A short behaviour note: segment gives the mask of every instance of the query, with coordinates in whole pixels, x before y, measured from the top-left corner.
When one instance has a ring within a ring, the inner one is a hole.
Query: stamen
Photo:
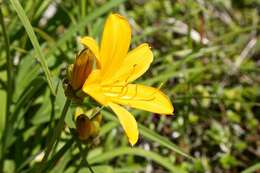
[[[121,93],[118,97],[121,97],[127,94],[128,90],[128,86],[127,88],[128,84],[126,84],[123,88],[122,86]],[[124,91],[126,92],[123,92]]]
[[[133,74],[134,74],[136,66],[138,65],[136,64],[134,64],[132,68],[133,70],[132,71],[128,76],[125,81],[127,84],[128,82],[128,81],[132,75]]]
[[[105,95],[110,97],[122,99],[120,100],[127,100],[144,101],[151,101],[156,99],[154,95],[159,91],[158,87],[157,90],[148,96],[144,98],[136,98],[138,94],[138,85],[134,85],[135,89],[135,91],[132,96],[127,95],[127,94],[129,90],[129,84],[128,84],[124,86],[114,86],[117,87],[122,87],[122,89],[118,92],[114,92],[110,90],[111,91],[105,91]]]
[[[142,98],[138,98],[138,85],[134,85],[135,89],[134,93],[132,95],[128,95],[129,91],[129,85],[128,81],[134,72],[137,65],[138,64],[134,64],[132,69],[133,69],[132,71],[124,82],[126,84],[118,85],[115,84],[121,82],[118,80],[114,82],[113,83],[113,84],[106,85],[102,85],[102,87],[101,87],[104,92],[105,95],[109,97],[116,98],[126,101],[128,100],[141,101],[152,101],[156,99],[156,97],[154,96],[160,89],[163,85],[163,83],[160,84],[159,87],[157,87],[155,91],[149,95]],[[113,89],[117,89],[115,88],[119,88],[119,91],[113,91]],[[129,103],[128,103],[129,105],[131,104]],[[116,85],[113,85],[114,84]]]

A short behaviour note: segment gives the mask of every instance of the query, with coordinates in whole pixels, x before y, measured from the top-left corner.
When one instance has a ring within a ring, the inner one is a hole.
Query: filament
[[[105,95],[109,97],[119,99],[123,101],[131,100],[138,101],[152,101],[156,99],[155,94],[159,91],[163,84],[162,82],[159,86],[160,87],[157,87],[155,91],[148,95],[143,97],[138,97],[138,85],[133,84],[134,88],[135,86],[133,93],[132,92],[130,96],[129,89],[131,92],[130,88],[129,83],[128,84],[130,78],[135,71],[136,69],[137,64],[134,64],[131,71],[127,77],[126,80],[124,80],[122,84],[119,84],[120,80],[117,80],[110,84],[102,85],[102,87],[101,87]],[[130,106],[130,103],[126,103],[129,104]]]

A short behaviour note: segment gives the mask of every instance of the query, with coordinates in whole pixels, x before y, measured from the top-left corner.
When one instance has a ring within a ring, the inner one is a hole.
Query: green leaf
[[[105,171],[105,173],[113,173],[115,172],[111,166],[105,165],[100,165],[98,166],[92,166],[92,168],[94,172],[95,173],[104,173],[104,169]],[[85,167],[83,167],[77,172],[80,173],[91,173],[89,169]],[[77,168],[75,167],[71,167],[67,169],[65,173],[75,173],[75,171]]]
[[[0,112],[0,135],[1,133],[0,138],[2,137],[2,133],[5,126],[5,113],[6,109],[5,111],[6,107],[6,94],[5,90],[0,90],[0,99],[1,97],[0,102],[1,107]]]
[[[46,147],[45,154],[40,164],[38,172],[42,172],[44,167],[45,167],[46,162],[48,159],[49,154],[50,154],[55,143],[59,140],[61,133],[62,130],[64,126],[64,120],[68,111],[71,101],[72,100],[67,99],[65,103],[62,111],[61,114],[60,118],[56,126],[55,127],[54,131]]]
[[[118,123],[111,121],[113,122],[107,122],[106,124],[102,125],[101,129],[99,134],[101,135],[99,136],[102,136],[111,131],[112,129],[117,127],[118,125]]]
[[[22,112],[23,108],[31,101],[36,98],[35,95],[35,94],[39,93],[39,90],[42,86],[44,82],[44,79],[41,77],[39,77],[34,79],[24,92],[23,91],[22,97],[19,98],[15,105],[13,114],[12,115],[10,118],[10,123],[11,121],[12,125],[13,128],[8,129],[7,133],[6,146],[9,147],[15,140],[14,132],[16,128],[19,124],[20,120],[24,118],[23,113],[25,112]]]
[[[121,167],[123,168],[119,168],[115,169],[115,173],[127,173],[140,172],[144,172],[144,170],[145,168],[140,165],[129,165],[125,166]]]
[[[120,147],[101,154],[94,157],[88,158],[89,163],[92,164],[100,163],[111,160],[112,159],[119,156],[126,155],[134,155],[143,157],[147,159],[150,159],[154,161],[172,172],[177,172],[177,168],[173,166],[173,163],[167,158],[165,158],[158,154],[154,152],[145,150],[141,148],[136,148]]]
[[[37,63],[37,65],[35,65],[35,62],[31,60],[32,53],[27,55],[30,55],[25,57],[20,61],[19,68],[16,74],[15,83],[20,85],[18,86],[20,87],[15,87],[13,98],[15,102],[20,98],[25,90],[27,90],[26,88],[30,86],[32,81],[39,76],[40,67]]]
[[[49,168],[50,170],[54,169],[57,171],[51,171],[53,172],[57,172],[58,168],[62,170],[62,166],[64,169],[65,165],[62,163],[64,163],[64,159],[62,162],[59,162],[64,154],[70,149],[72,148],[74,141],[74,139],[70,139],[69,141],[66,141],[66,143],[46,164],[44,169],[45,171],[46,172]],[[52,167],[57,166],[54,168]],[[68,162],[68,159],[67,160]]]
[[[44,58],[44,56],[38,41],[36,36],[33,30],[33,28],[23,8],[19,2],[18,0],[11,0],[11,3],[18,15],[29,37],[37,55],[37,60],[39,61],[42,68],[45,74],[47,81],[52,92],[52,94],[56,95],[55,94],[55,91],[52,83],[52,79],[51,74],[48,68],[48,66]]]
[[[258,170],[260,170],[260,162],[258,163],[257,163],[249,167],[240,173],[253,173]]]
[[[140,124],[138,124],[139,129],[141,134],[142,135],[146,138],[155,142],[156,142],[165,147],[176,152],[177,153],[182,155],[190,159],[194,160],[195,159],[191,156],[182,151],[180,148],[171,142],[166,138],[151,130]],[[101,113],[106,116],[108,119],[116,121],[118,120],[108,112],[104,111]]]
[[[167,147],[167,148],[172,150],[179,154],[184,156],[190,159],[194,160],[196,158],[194,158],[181,150],[180,148],[171,142],[166,138],[162,136],[148,128],[147,128],[144,126],[140,124],[138,126],[141,134],[148,139],[149,139],[162,145],[163,146]]]

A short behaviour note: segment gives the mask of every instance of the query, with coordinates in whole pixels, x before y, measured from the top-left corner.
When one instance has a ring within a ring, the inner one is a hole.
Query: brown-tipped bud
[[[87,48],[80,52],[80,53],[76,58],[75,63],[74,63],[71,75],[70,80],[69,80],[72,87],[75,90],[81,89],[88,76],[92,70],[92,68],[95,56],[90,49]],[[68,77],[69,79],[69,74]]]
[[[78,135],[79,139],[84,141],[90,138],[91,137],[93,138],[97,136],[99,132],[100,128],[100,125],[102,117],[101,114],[96,115],[96,116],[91,119],[89,118],[93,112],[93,109],[90,110],[85,112],[84,111],[82,108],[78,107],[77,106],[75,113],[76,124],[76,128]]]
[[[89,138],[90,137],[92,133],[91,134],[93,126],[91,122],[88,117],[83,114],[82,114],[78,116],[76,120],[76,127],[79,139],[81,140],[85,140]]]

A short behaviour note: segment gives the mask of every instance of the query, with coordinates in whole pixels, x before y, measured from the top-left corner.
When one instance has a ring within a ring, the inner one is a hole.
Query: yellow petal
[[[91,50],[95,56],[97,61],[97,67],[100,68],[100,60],[99,49],[98,45],[94,39],[90,37],[86,37],[88,36],[81,38],[80,40],[81,44],[82,44]]]
[[[147,71],[150,65],[153,60],[153,55],[148,44],[144,43],[145,44],[142,44],[133,50],[128,53],[121,67],[120,68],[112,78],[105,81],[103,82],[106,83],[110,83],[115,81],[119,81],[128,82],[128,83],[133,81],[139,77]]]
[[[85,82],[82,88],[82,89],[85,93],[89,95],[98,102],[103,105],[107,105],[108,102],[99,84],[101,76],[100,74],[100,70],[93,70],[88,77],[88,78]]]
[[[142,85],[134,84],[129,84],[125,86],[116,86],[102,87],[104,94],[107,98],[107,99],[112,101],[112,102],[136,108],[141,109],[152,112],[162,114],[173,114],[174,109],[168,97],[158,89],[156,88],[151,87]]]
[[[138,132],[137,123],[135,119],[132,114],[127,111],[127,110],[122,107],[118,105],[113,103],[109,103],[109,105],[113,111],[117,116],[127,136],[128,136],[129,142],[133,145],[137,142],[138,138]]]
[[[131,29],[129,24],[127,20],[123,17],[117,14],[111,14],[106,21],[104,28],[102,39],[100,52],[102,77],[104,79],[108,79],[115,74],[115,71],[121,66],[124,59],[127,54],[131,39]]]
[[[84,92],[90,96],[95,100],[102,105],[106,106],[108,104],[108,100],[107,99],[103,93],[99,85],[93,84],[91,85],[84,85],[83,90]]]
[[[93,84],[96,84],[100,83],[101,77],[101,71],[98,69],[94,70],[92,70],[85,82],[83,87],[86,86]]]

